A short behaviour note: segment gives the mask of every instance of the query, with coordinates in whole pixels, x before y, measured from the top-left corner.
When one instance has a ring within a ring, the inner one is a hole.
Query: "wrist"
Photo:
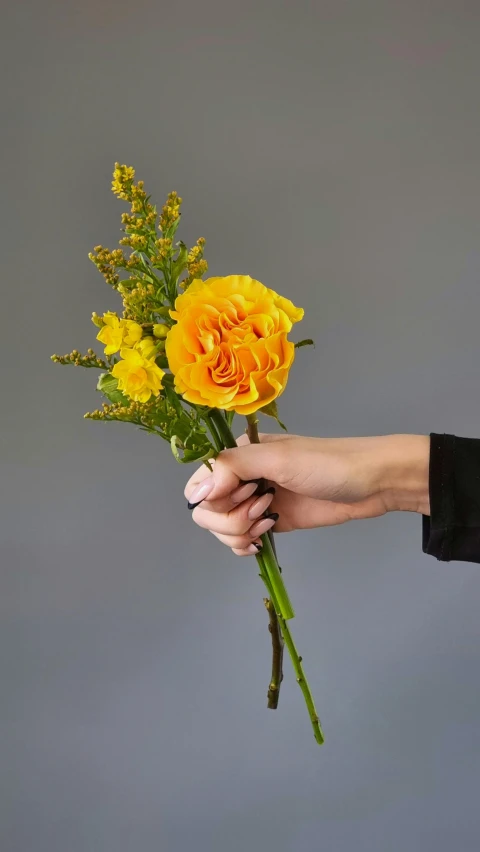
[[[387,511],[411,511],[430,516],[429,484],[430,436],[426,435],[394,434],[380,437],[379,441],[377,461],[378,479],[378,490],[384,499]]]

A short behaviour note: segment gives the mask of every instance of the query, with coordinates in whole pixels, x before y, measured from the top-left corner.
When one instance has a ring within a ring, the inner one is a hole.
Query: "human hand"
[[[192,475],[185,488],[185,495],[193,512],[193,519],[200,526],[210,531],[237,555],[246,556],[257,553],[261,545],[260,536],[273,527],[278,532],[340,524],[350,520],[376,517],[395,510],[414,511],[429,515],[428,475],[430,438],[423,435],[393,435],[353,438],[317,438],[288,435],[260,434],[260,444],[250,444],[246,435],[237,440],[239,447],[223,451],[213,463],[213,475],[204,465]],[[256,493],[259,478],[266,479],[267,490],[260,496]]]

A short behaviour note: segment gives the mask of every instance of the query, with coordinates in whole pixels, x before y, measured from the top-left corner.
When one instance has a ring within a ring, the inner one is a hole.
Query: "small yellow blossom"
[[[147,402],[152,396],[158,396],[162,387],[162,380],[165,373],[156,365],[154,361],[144,357],[138,349],[123,348],[120,352],[122,360],[115,364],[112,370],[112,375],[118,379],[118,388],[126,395],[137,402]]]
[[[172,249],[172,242],[171,238],[159,238],[155,243],[159,259],[164,260],[168,259],[171,253]]]
[[[147,236],[138,234],[130,234],[120,240],[120,244],[123,245],[128,246],[137,251],[146,251],[148,244],[148,240]]]
[[[112,191],[118,197],[125,200],[130,200],[132,185],[135,175],[135,171],[133,167],[128,166],[115,163],[115,169],[113,174]]]
[[[105,344],[105,354],[110,355],[120,350],[122,346],[133,346],[140,341],[143,333],[142,328],[139,324],[131,320],[121,319],[113,312],[108,312],[103,315],[103,320],[104,324],[97,335],[97,339],[101,342]]]
[[[168,195],[166,204],[163,206],[159,224],[160,230],[164,233],[169,230],[180,217],[180,209],[182,202],[182,200],[174,190]]]

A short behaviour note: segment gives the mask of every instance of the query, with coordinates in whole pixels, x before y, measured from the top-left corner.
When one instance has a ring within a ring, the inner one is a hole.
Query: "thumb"
[[[257,444],[248,443],[238,447],[222,451],[216,459],[214,465],[213,474],[209,477],[208,492],[203,499],[218,500],[227,497],[241,484],[262,478],[277,481],[278,476],[281,469],[281,460],[284,455],[283,450],[286,439],[280,439]]]

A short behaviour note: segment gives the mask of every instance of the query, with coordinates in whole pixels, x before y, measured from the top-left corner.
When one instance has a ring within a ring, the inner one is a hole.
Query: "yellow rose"
[[[97,339],[105,344],[105,354],[110,355],[120,350],[122,346],[132,346],[137,343],[141,339],[143,331],[141,326],[135,322],[130,320],[120,319],[113,312],[108,312],[103,315],[103,324],[101,330],[97,335]]]
[[[122,359],[113,366],[112,375],[118,379],[118,389],[133,400],[140,402],[148,402],[152,395],[158,396],[162,387],[162,380],[165,373],[153,361],[147,358],[137,349],[121,349],[120,354]]]
[[[174,375],[176,390],[192,403],[250,414],[274,400],[284,390],[294,355],[294,344],[286,338],[294,323],[303,318],[304,309],[294,307],[293,303],[249,276],[232,275],[193,281],[185,293],[177,297],[174,310],[170,312],[176,323],[169,331],[166,341],[166,353],[170,369]]]

